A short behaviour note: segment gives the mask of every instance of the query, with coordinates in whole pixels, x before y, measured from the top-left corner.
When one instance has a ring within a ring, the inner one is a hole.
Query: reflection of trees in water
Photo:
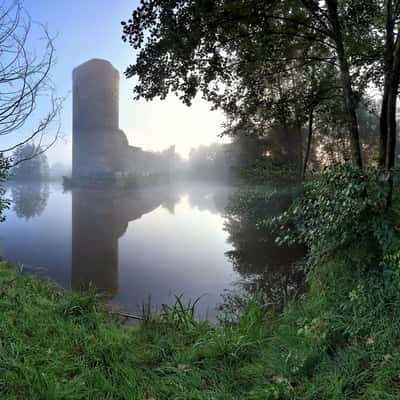
[[[255,223],[245,212],[236,211],[228,213],[224,229],[229,233],[229,242],[233,245],[234,249],[226,253],[234,268],[243,278],[238,284],[250,293],[260,289],[265,295],[267,303],[279,308],[288,300],[292,300],[304,292],[305,277],[299,263],[304,254],[304,249],[299,246],[281,246],[275,243],[275,235],[268,228],[258,228]]]
[[[198,208],[201,211],[208,211],[212,213],[221,214],[225,212],[225,208],[228,202],[229,198],[233,191],[232,186],[205,184],[200,184],[189,187],[187,190],[189,197],[190,206]]]
[[[170,190],[166,190],[164,196],[164,200],[163,200],[161,205],[169,211],[169,213],[173,215],[175,212],[175,207],[177,203],[178,203],[180,198],[179,193],[175,190],[171,190],[171,188],[168,189]]]
[[[46,207],[49,195],[49,188],[47,183],[42,182],[38,182],[33,184],[13,184],[11,188],[13,209],[18,217],[28,219],[35,217],[40,216]]]

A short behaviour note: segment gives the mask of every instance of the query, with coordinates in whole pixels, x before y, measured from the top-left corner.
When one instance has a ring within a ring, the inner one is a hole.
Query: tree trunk
[[[339,20],[337,0],[326,0],[328,11],[337,53],[337,57],[339,62],[340,74],[344,95],[345,106],[350,130],[350,137],[353,159],[357,167],[362,168],[362,161],[361,148],[359,136],[358,122],[354,97],[351,81],[349,66],[346,58],[345,53],[341,29]]]
[[[389,171],[389,189],[387,201],[387,207],[390,208],[392,203],[393,189],[393,181],[392,170],[395,165],[395,159],[396,137],[396,114],[397,92],[395,88],[395,83],[393,83],[388,98],[387,116],[388,124],[387,156],[387,167]]]
[[[387,166],[388,150],[389,120],[389,102],[390,92],[393,87],[392,77],[394,42],[394,28],[393,19],[392,0],[385,0],[385,6],[386,14],[385,18],[386,32],[385,44],[384,63],[384,70],[385,74],[384,83],[384,89],[382,101],[380,120],[380,133],[379,156],[379,166],[383,168]]]
[[[297,167],[297,176],[300,181],[302,179],[303,161],[303,137],[302,126],[296,122],[295,133],[297,139],[296,141],[297,147],[297,157],[296,161]]]
[[[313,128],[313,123],[314,117],[313,108],[311,108],[309,113],[308,130],[307,146],[305,155],[304,160],[304,162],[302,174],[303,181],[306,175],[307,168],[310,152],[312,140]]]
[[[387,153],[387,165],[389,169],[395,168],[396,144],[396,131],[397,125],[396,120],[397,98],[399,89],[400,77],[400,33],[397,34],[396,42],[394,47],[393,60],[393,64],[388,78],[391,84],[388,96],[387,120],[388,130]]]
[[[384,89],[382,100],[380,119],[380,130],[379,153],[379,158],[378,163],[379,167],[383,168],[386,166],[387,152],[388,125],[388,105],[389,89],[390,83],[385,80]]]
[[[397,77],[393,79],[392,87],[389,94],[388,99],[388,129],[387,152],[387,166],[389,170],[393,169],[395,165],[396,145],[396,110],[399,80]]]
[[[389,183],[389,191],[387,205],[389,208],[392,202],[393,186],[393,178],[392,173],[395,166],[396,150],[397,126],[396,119],[397,99],[400,80],[400,36],[398,33],[393,56],[393,66],[388,78],[391,84],[388,96],[387,117],[388,132],[387,149],[387,160],[386,164],[390,174]]]

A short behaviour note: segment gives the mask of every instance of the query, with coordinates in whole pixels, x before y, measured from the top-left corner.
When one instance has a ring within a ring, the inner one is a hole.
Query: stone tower
[[[122,169],[119,163],[120,150],[127,141],[125,136],[119,128],[119,72],[107,60],[93,59],[77,67],[73,72],[73,168],[72,175],[74,180],[83,177],[111,174]]]

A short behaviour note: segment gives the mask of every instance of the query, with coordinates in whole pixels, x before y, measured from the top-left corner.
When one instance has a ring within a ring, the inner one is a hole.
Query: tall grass
[[[257,296],[243,299],[241,312],[224,310],[216,326],[197,320],[195,302],[184,303],[179,295],[174,304],[164,306],[158,318],[147,318],[143,324],[124,328],[109,316],[94,292],[84,294],[61,292],[49,282],[38,281],[27,275],[17,273],[2,264],[0,270],[0,399],[153,399],[209,400],[248,399],[252,400],[293,399],[399,399],[400,395],[400,289],[397,278],[388,278],[383,282],[379,275],[369,277],[350,269],[338,258],[310,278],[310,290],[304,302],[289,306],[281,316],[269,314],[262,306]]]

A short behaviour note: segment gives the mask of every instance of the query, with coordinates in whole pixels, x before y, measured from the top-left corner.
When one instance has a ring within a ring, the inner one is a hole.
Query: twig
[[[127,318],[132,319],[143,321],[144,321],[147,319],[142,316],[135,315],[127,312],[117,311],[110,311],[111,314]]]

